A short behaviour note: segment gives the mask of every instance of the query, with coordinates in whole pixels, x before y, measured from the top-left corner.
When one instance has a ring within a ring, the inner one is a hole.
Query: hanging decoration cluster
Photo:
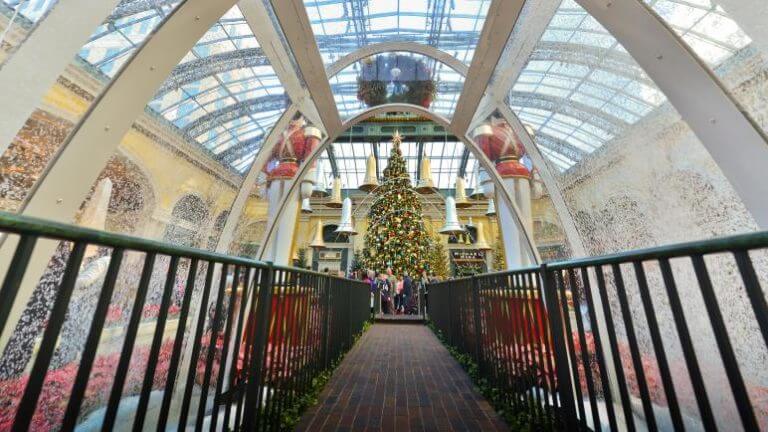
[[[420,198],[412,186],[405,162],[400,149],[401,137],[397,132],[393,138],[393,144],[387,167],[384,169],[381,185],[372,192],[373,196],[372,204],[368,216],[369,226],[365,236],[365,248],[363,252],[364,267],[377,271],[383,271],[390,267],[394,274],[420,275],[423,270],[429,271],[428,251],[430,242],[424,223]]]
[[[388,103],[408,103],[429,108],[437,92],[437,82],[433,79],[430,69],[421,59],[399,54],[370,57],[361,62],[361,68],[357,80],[358,87],[357,98],[368,106],[372,107]]]

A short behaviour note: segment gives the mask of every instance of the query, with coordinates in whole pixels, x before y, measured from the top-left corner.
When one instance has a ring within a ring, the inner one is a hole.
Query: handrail
[[[31,235],[59,240],[76,241],[102,246],[122,248],[145,252],[152,252],[164,255],[176,255],[208,261],[214,261],[234,265],[239,265],[255,267],[265,267],[269,264],[262,261],[234,256],[190,247],[180,246],[153,240],[149,240],[127,235],[113,233],[30,217],[0,211],[0,233],[12,233],[22,235]],[[313,274],[338,278],[337,276],[288,266],[272,265],[276,269],[283,270],[298,271],[305,274]]]
[[[678,243],[598,256],[554,261],[545,263],[549,270],[565,270],[574,268],[616,264],[630,262],[676,258],[697,255],[704,255],[728,252],[734,250],[748,250],[764,248],[768,248],[768,231],[755,232],[726,236],[710,239]],[[539,270],[541,266],[530,266],[508,270],[478,274],[473,277],[491,277],[505,275],[526,273]],[[472,279],[473,276],[438,282],[440,283],[454,282]]]
[[[594,257],[581,258],[547,263],[548,268],[555,270],[560,270],[569,268],[622,263],[630,261],[643,261],[656,259],[673,258],[694,255],[700,255],[727,252],[735,249],[746,250],[764,248],[768,247],[768,231],[755,232],[721,237],[711,239],[679,243]]]
[[[352,346],[353,338],[370,318],[370,287],[363,282],[260,261],[0,212],[0,239],[18,236],[11,264],[0,270],[0,332],[7,332],[14,350],[3,353],[0,380],[15,392],[0,394],[0,402],[13,430],[70,430],[99,409],[104,409],[102,430],[130,420],[135,431],[144,429],[153,392],[163,390],[157,430],[169,427],[202,430],[207,418],[213,431],[218,421],[245,430],[283,429],[289,427],[285,412],[300,408],[303,398],[315,385],[312,379]],[[21,290],[32,255],[51,260],[39,282]],[[52,257],[34,249],[39,238],[61,243]],[[120,413],[122,399],[139,398],[133,411]],[[61,377],[61,385],[46,385],[46,375],[53,370]],[[106,248],[104,255],[86,257],[87,248],[94,245]],[[115,375],[111,383],[90,379],[92,373]],[[178,419],[169,418],[171,404],[180,404]],[[10,315],[16,304],[24,308],[21,315]],[[200,389],[199,399],[193,401],[193,388]]]
[[[546,263],[538,267],[486,274],[431,285],[428,312],[431,320],[451,344],[466,355],[474,355],[479,371],[503,396],[504,408],[528,415],[532,428],[553,429],[553,425],[564,424],[568,430],[619,430],[623,420],[630,431],[641,420],[649,430],[664,429],[684,430],[699,422],[704,430],[716,430],[717,419],[733,423],[740,421],[744,430],[758,430],[768,419],[753,391],[765,389],[760,377],[761,365],[740,360],[745,350],[762,350],[768,347],[768,303],[765,298],[765,264],[750,255],[751,250],[768,249],[768,232],[756,232],[593,257]],[[730,392],[737,412],[708,397],[705,383],[714,379],[722,383],[722,393]],[[717,348],[703,356],[696,355],[695,339],[706,339]],[[672,377],[679,372],[692,383],[690,389],[681,388]],[[714,361],[726,374],[715,377],[710,370]],[[750,328],[754,331],[733,333],[733,327]],[[690,320],[690,316],[706,316],[706,320]],[[718,254],[725,260],[705,260]],[[742,303],[732,301],[734,297],[748,300]],[[678,398],[681,391],[693,394]]]

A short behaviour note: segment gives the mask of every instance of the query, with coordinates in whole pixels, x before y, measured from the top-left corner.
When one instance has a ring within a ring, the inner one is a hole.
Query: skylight
[[[209,30],[184,58],[149,106],[177,127],[190,139],[198,143],[216,159],[241,173],[248,169],[264,139],[287,107],[288,101],[283,88],[273,69],[262,55],[239,68],[220,70],[218,63],[231,61],[239,50],[259,48],[258,43],[238,7],[234,7]]]
[[[338,142],[333,144],[331,149],[320,157],[320,161],[327,176],[327,181],[329,185],[334,174],[329,155],[334,158],[342,184],[344,189],[356,189],[363,181],[365,176],[367,159],[373,152],[375,146],[378,157],[379,176],[386,167],[392,146],[391,142],[372,143],[368,142],[351,141],[342,143]],[[449,140],[426,142],[421,144],[424,152],[430,158],[432,167],[432,174],[435,185],[440,189],[450,189],[454,187],[456,179],[460,172],[466,149],[463,143],[459,141]],[[417,175],[419,148],[421,143],[411,140],[406,135],[400,147],[408,169],[411,180],[415,183]],[[471,154],[467,154],[464,174],[468,185],[473,184],[475,167],[477,162]]]
[[[326,65],[330,65],[341,57],[361,47],[377,43],[410,41],[433,46],[455,56],[459,60],[470,64],[491,0],[455,1],[411,0],[372,0],[364,1],[328,0],[305,0],[305,4],[321,54]]]
[[[523,122],[531,125],[536,132],[538,144],[557,167],[564,171],[642,118],[666,101],[665,97],[615,39],[592,17],[572,0],[564,0],[555,14],[509,93],[508,102]]]

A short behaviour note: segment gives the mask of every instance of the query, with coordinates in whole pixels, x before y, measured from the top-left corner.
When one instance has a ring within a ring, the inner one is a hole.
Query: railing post
[[[561,408],[561,417],[567,430],[579,430],[571,379],[569,372],[569,359],[564,336],[564,328],[558,302],[566,299],[558,299],[557,289],[552,272],[548,269],[546,264],[542,264],[540,269],[548,319],[555,357],[555,365],[557,380],[557,393],[559,397]]]
[[[323,327],[323,361],[324,369],[327,369],[330,365],[330,335],[331,331],[330,327],[331,317],[331,279],[327,276],[323,276],[322,279],[325,290],[324,307],[325,311]]]
[[[426,319],[428,314],[428,310],[427,312],[425,297],[428,283],[426,281],[422,281],[421,286],[419,290],[419,313],[422,317]]]
[[[268,342],[268,337],[274,279],[274,268],[272,263],[268,261],[267,266],[263,271],[261,287],[258,293],[258,299],[256,311],[256,327],[253,338],[252,355],[249,378],[247,385],[243,425],[242,430],[248,431],[254,430],[256,414],[260,411],[258,403],[264,359]]]
[[[453,318],[454,314],[453,301],[453,287],[454,283],[447,283],[447,298],[446,302],[448,307],[447,308],[447,332],[446,336],[450,345],[455,346],[454,339],[454,331]]]
[[[480,311],[480,291],[477,277],[473,275],[471,287],[472,291],[473,315],[473,321],[475,332],[475,344],[474,351],[475,361],[478,366],[479,371],[482,372],[483,367],[482,366],[482,331]]]

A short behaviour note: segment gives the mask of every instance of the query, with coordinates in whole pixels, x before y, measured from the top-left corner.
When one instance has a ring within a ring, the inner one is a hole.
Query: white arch
[[[409,52],[423,55],[434,59],[452,68],[465,78],[469,68],[455,57],[447,53],[432,46],[414,42],[384,42],[365,46],[354,51],[346,55],[335,62],[326,69],[327,76],[330,78],[337,74],[355,62],[371,56],[377,54],[389,52]]]
[[[368,109],[345,121],[339,133],[328,137],[321,145],[316,148],[302,165],[297,173],[291,181],[287,191],[281,200],[275,218],[267,224],[266,236],[257,255],[257,259],[263,259],[266,249],[264,245],[268,245],[274,232],[275,222],[279,220],[287,201],[295,192],[301,180],[317,158],[337,137],[343,131],[371,117],[381,113],[394,111],[401,112],[408,112],[426,117],[445,127],[463,142],[489,174],[494,182],[501,198],[510,206],[517,220],[517,224],[522,233],[529,248],[529,252],[537,264],[542,261],[533,242],[533,235],[521,221],[521,211],[512,198],[512,194],[508,189],[497,172],[494,165],[472,140],[468,138],[466,133],[457,133],[452,129],[450,121],[444,117],[420,106],[409,104],[385,104]]]

